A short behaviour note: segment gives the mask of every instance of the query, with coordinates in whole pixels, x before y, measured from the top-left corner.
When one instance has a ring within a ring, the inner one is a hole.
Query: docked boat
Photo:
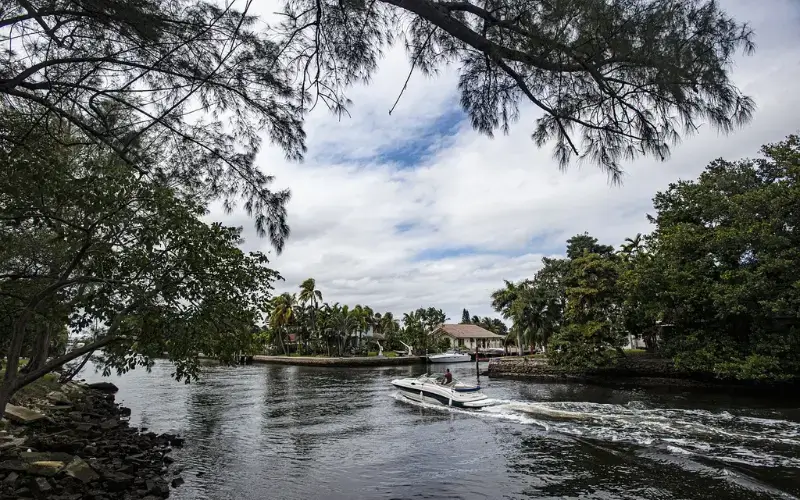
[[[486,395],[480,392],[480,386],[461,383],[454,379],[449,383],[445,383],[443,378],[437,378],[427,374],[416,378],[392,379],[392,384],[399,389],[401,394],[410,400],[458,407],[473,408],[478,408],[495,404]]]
[[[432,363],[449,363],[468,362],[472,359],[469,353],[462,353],[458,351],[454,350],[449,350],[448,352],[428,356],[428,360]]]

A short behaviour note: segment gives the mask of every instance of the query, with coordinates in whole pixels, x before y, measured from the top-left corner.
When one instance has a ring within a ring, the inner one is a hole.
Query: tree
[[[568,259],[576,259],[584,255],[584,253],[592,253],[600,255],[607,255],[613,253],[614,249],[612,246],[599,244],[597,238],[590,236],[586,231],[585,233],[576,235],[567,240],[567,248],[566,253]]]
[[[469,312],[466,308],[462,310],[462,315],[461,324],[468,324],[471,322]]]
[[[382,315],[380,322],[380,330],[384,337],[388,348],[394,348],[398,346],[398,339],[397,337],[400,331],[400,326],[398,320],[396,320],[391,312],[387,312]]]
[[[566,278],[566,297],[565,324],[551,340],[548,358],[556,365],[586,368],[594,368],[614,363],[621,354],[624,337],[619,321],[620,300],[618,287],[619,267],[615,255],[584,252],[583,256],[570,261],[570,270]]]
[[[310,318],[312,327],[312,331],[317,341],[319,341],[319,331],[316,319],[319,304],[323,299],[321,291],[316,288],[316,281],[312,278],[308,278],[300,284],[300,293],[298,297],[299,301],[304,304],[310,306]]]
[[[138,365],[149,366],[153,357],[167,352],[176,366],[177,379],[196,378],[199,352],[229,360],[253,339],[251,330],[278,274],[269,268],[264,254],[239,251],[240,229],[202,222],[206,199],[174,188],[175,179],[168,176],[151,177],[131,168],[112,151],[85,142],[83,134],[66,127],[45,129],[25,127],[27,118],[1,113],[0,162],[8,168],[0,181],[0,303],[11,326],[2,330],[7,362],[0,394],[0,413],[14,392],[63,364],[102,349],[100,360],[107,370],[125,371]],[[88,332],[85,346],[51,359],[49,347],[54,331],[39,327],[48,324],[67,325],[72,332]],[[26,373],[19,371],[19,357],[26,343],[32,346],[37,366]]]
[[[655,229],[648,243],[650,257],[640,260],[630,273],[629,283],[651,312],[647,318],[651,324],[661,320],[674,326],[662,336],[661,347],[683,369],[714,373],[719,377],[749,379],[783,379],[796,376],[800,371],[800,298],[797,285],[800,281],[800,237],[797,233],[800,199],[800,138],[790,135],[784,142],[763,146],[761,158],[731,162],[720,159],[710,163],[697,180],[676,182],[654,197],[656,215],[650,219]]]
[[[0,91],[4,104],[29,117],[29,127],[48,130],[56,124],[69,123],[83,134],[84,139],[109,148],[144,172],[154,166],[136,145],[144,133],[165,145],[157,172],[166,170],[197,190],[221,196],[230,207],[241,194],[246,197],[245,209],[253,215],[259,233],[268,235],[279,252],[289,231],[285,223],[285,206],[290,193],[268,189],[273,178],[262,173],[253,161],[265,134],[292,158],[300,158],[305,150],[298,96],[289,83],[290,75],[276,61],[281,49],[264,34],[256,31],[258,19],[247,14],[251,2],[243,2],[244,11],[199,0],[155,0],[106,2],[61,0],[10,0],[0,12],[1,41],[6,50],[0,61]],[[121,123],[113,110],[122,110],[126,120]]]
[[[274,334],[274,339],[285,356],[287,353],[285,340],[292,325],[296,317],[295,307],[296,303],[296,299],[294,295],[289,293],[282,293],[272,299],[271,307],[269,309],[269,325]]]
[[[279,29],[286,48],[280,59],[299,70],[300,93],[310,106],[321,100],[339,114],[345,112],[344,89],[353,82],[368,80],[377,67],[382,50],[396,39],[404,40],[414,70],[433,75],[446,64],[459,64],[461,102],[474,128],[490,136],[499,128],[505,133],[519,117],[519,104],[529,102],[542,111],[532,135],[538,146],[554,139],[554,155],[563,167],[575,156],[588,159],[606,169],[614,180],[618,179],[621,161],[645,154],[664,159],[681,134],[694,133],[702,119],[724,132],[750,120],[754,104],[729,81],[729,70],[735,51],[753,52],[752,33],[747,25],[736,23],[711,0],[619,0],[611,2],[594,0],[503,0],[463,2],[424,0],[383,0],[371,2],[342,3],[334,0],[288,0]]]
[[[432,307],[427,308],[419,308],[403,315],[403,330],[402,332],[403,340],[414,348],[417,352],[427,352],[429,348],[436,346],[438,342],[438,338],[432,338],[432,334],[443,324],[447,321],[446,314],[440,309]]]

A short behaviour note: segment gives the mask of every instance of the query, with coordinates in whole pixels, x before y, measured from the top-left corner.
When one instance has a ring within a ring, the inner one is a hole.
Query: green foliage
[[[26,127],[24,117],[5,113],[0,138],[0,162],[8,167],[0,182],[0,305],[11,328],[0,329],[9,364],[14,364],[27,343],[38,352],[39,339],[61,351],[65,328],[85,334],[86,352],[103,347],[99,360],[108,371],[124,372],[138,365],[149,366],[153,357],[167,353],[176,366],[175,376],[186,381],[198,375],[198,352],[226,360],[252,342],[252,329],[278,275],[260,252],[244,253],[239,249],[241,229],[203,222],[206,199],[165,173],[155,178],[132,168],[113,151],[93,145],[78,132],[54,125],[48,130]],[[30,374],[6,373],[3,390],[11,392],[44,374],[37,365]],[[50,361],[50,368],[58,366],[83,352],[79,349]]]
[[[461,323],[464,324],[469,324],[470,322],[470,317],[469,312],[467,309],[463,309],[462,314],[462,318]]]
[[[571,260],[564,284],[565,285],[566,307],[564,317],[564,325],[553,338],[550,343],[549,357],[554,365],[593,368],[613,364],[621,353],[621,348],[624,344],[624,337],[619,327],[619,291],[617,285],[619,270],[618,259],[604,247],[604,253],[597,253],[584,249],[583,254]]]
[[[675,326],[662,340],[662,349],[685,369],[712,372],[719,376],[743,379],[780,379],[795,376],[800,370],[800,240],[796,229],[800,221],[800,139],[791,135],[786,141],[762,147],[763,157],[732,162],[717,160],[711,163],[696,181],[680,181],[653,198],[657,214],[651,219],[656,228],[648,243],[650,256],[634,268],[631,279],[635,287],[652,309],[649,318],[658,317]]]
[[[440,309],[431,307],[427,308],[420,308],[414,311],[403,314],[403,328],[401,334],[401,340],[407,344],[411,345],[415,351],[421,353],[441,350],[440,338],[433,335],[436,329],[447,321],[446,314]]]
[[[533,279],[507,285],[492,295],[493,306],[514,322],[511,333],[523,343],[550,329],[548,356],[552,363],[583,370],[613,363],[619,359],[626,336],[643,338],[649,351],[672,358],[679,369],[730,379],[777,381],[800,376],[800,237],[795,229],[800,226],[800,138],[790,135],[785,141],[762,147],[763,157],[732,162],[719,159],[711,163],[697,180],[676,182],[654,197],[655,216],[649,218],[656,228],[650,235],[628,238],[617,253],[585,233],[568,240],[567,259],[544,259],[542,268]]]

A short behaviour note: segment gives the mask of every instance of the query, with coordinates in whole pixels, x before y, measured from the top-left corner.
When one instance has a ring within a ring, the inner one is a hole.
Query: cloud
[[[348,95],[354,101],[350,118],[339,119],[324,112],[314,112],[307,123],[309,153],[304,164],[287,163],[276,148],[265,148],[258,159],[264,170],[276,176],[276,186],[291,188],[293,196],[288,208],[292,235],[282,255],[273,257],[273,264],[287,280],[281,289],[294,291],[304,278],[315,277],[326,301],[366,305],[398,315],[418,307],[439,306],[456,322],[463,307],[478,315],[493,315],[488,296],[506,280],[527,278],[538,269],[542,256],[563,253],[566,238],[586,230],[608,244],[619,245],[625,237],[649,230],[645,217],[654,194],[676,180],[695,178],[710,160],[720,157],[731,159],[756,155],[760,146],[797,131],[796,110],[800,109],[800,98],[794,89],[800,77],[800,36],[796,31],[800,11],[794,2],[773,0],[769,9],[754,10],[748,0],[727,1],[723,5],[738,19],[749,20],[757,32],[756,56],[738,59],[733,76],[742,90],[756,99],[758,109],[750,126],[724,137],[706,127],[676,147],[669,161],[640,160],[627,165],[622,186],[610,186],[604,173],[591,166],[573,167],[560,173],[549,149],[539,149],[529,140],[537,110],[527,107],[509,135],[490,139],[473,131],[457,106],[456,71],[450,67],[434,80],[415,74],[392,116],[388,112],[401,89],[410,65],[401,49],[389,51],[371,85],[354,88]],[[246,249],[270,250],[267,242],[254,236],[251,222],[241,213],[226,215],[214,210],[212,218],[245,227]]]

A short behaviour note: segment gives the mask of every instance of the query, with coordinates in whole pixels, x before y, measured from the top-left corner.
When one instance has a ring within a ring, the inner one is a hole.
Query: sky
[[[730,160],[756,156],[761,145],[800,131],[800,94],[795,90],[800,77],[800,4],[795,0],[722,0],[720,5],[739,21],[748,21],[755,30],[756,54],[738,57],[732,72],[735,85],[756,100],[757,110],[751,124],[725,137],[707,126],[675,147],[666,162],[644,158],[624,165],[625,175],[620,186],[609,185],[606,174],[592,165],[572,165],[566,172],[560,171],[549,146],[540,149],[529,139],[538,111],[529,105],[509,134],[490,138],[473,131],[457,100],[457,67],[447,68],[434,79],[415,73],[394,113],[388,114],[405,80],[410,65],[402,46],[388,51],[370,85],[353,87],[348,93],[351,117],[339,119],[322,109],[315,110],[306,123],[308,154],[302,163],[288,162],[279,148],[266,146],[256,160],[264,171],[276,177],[275,188],[289,188],[293,195],[288,207],[291,235],[282,254],[276,256],[267,239],[259,239],[245,213],[213,210],[209,218],[244,228],[244,249],[269,252],[272,265],[285,279],[276,290],[296,292],[301,281],[313,276],[326,302],[365,306],[397,316],[420,307],[440,307],[454,323],[460,320],[463,307],[473,315],[499,317],[490,304],[490,292],[503,286],[503,279],[515,281],[532,276],[541,266],[541,257],[563,255],[567,237],[587,231],[605,244],[619,246],[625,238],[651,231],[645,215],[653,212],[651,198],[677,180],[695,178],[711,160],[722,157]]]

